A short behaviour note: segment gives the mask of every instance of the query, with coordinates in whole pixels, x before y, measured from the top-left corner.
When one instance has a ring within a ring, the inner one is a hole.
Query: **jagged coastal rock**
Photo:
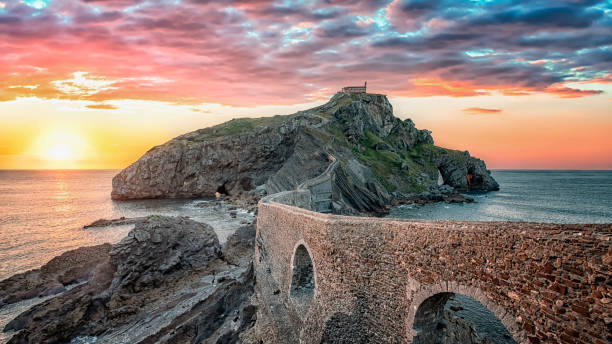
[[[33,307],[7,324],[3,331],[17,331],[8,343],[52,343],[61,342],[84,343],[168,343],[201,342],[220,343],[235,342],[240,334],[253,323],[255,311],[249,300],[253,292],[252,268],[250,262],[253,249],[254,225],[240,227],[222,248],[211,226],[183,218],[152,216],[141,222],[120,242],[112,246],[108,244],[70,251],[54,259],[38,270],[31,271],[0,282],[2,286],[26,286],[14,281],[26,279],[35,285],[30,291],[33,296],[59,292],[71,282],[82,283]],[[2,290],[2,300],[6,303],[25,298],[17,288]],[[69,259],[93,256],[90,260]]]
[[[337,93],[327,104],[290,115],[251,119],[237,119],[212,127],[198,130],[178,137],[162,145],[153,148],[137,161],[119,173],[113,180],[112,199],[181,198],[212,196],[216,193],[225,194],[238,203],[255,203],[261,196],[306,186],[300,185],[326,172],[331,176],[329,185],[319,193],[320,210],[342,214],[383,214],[394,199],[403,198],[409,199],[438,185],[448,185],[457,191],[476,190],[496,190],[500,187],[491,176],[483,161],[470,156],[468,152],[455,151],[434,146],[430,131],[418,130],[410,119],[402,120],[394,116],[392,107],[385,95]]]
[[[0,308],[6,305],[33,298],[54,295],[65,291],[67,286],[88,280],[91,276],[95,267],[106,262],[106,258],[111,249],[111,244],[96,245],[98,246],[84,247],[66,252],[54,258],[39,269],[30,270],[24,273],[17,274],[7,279],[0,281]]]

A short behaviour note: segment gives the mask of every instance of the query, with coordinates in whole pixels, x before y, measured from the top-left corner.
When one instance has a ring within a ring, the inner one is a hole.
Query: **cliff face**
[[[410,118],[403,121],[393,115],[392,106],[384,95],[338,93],[325,105],[291,115],[262,118],[233,120],[220,125],[195,131],[178,137],[162,145],[153,148],[137,161],[119,173],[113,180],[112,199],[181,198],[212,196],[217,192],[239,198],[247,196],[254,200],[263,195],[298,188],[302,183],[319,175],[334,162],[329,189],[331,210],[338,213],[379,213],[394,199],[416,194],[437,186],[441,182],[458,190],[495,190],[499,187],[481,160],[472,157],[466,152],[454,151],[434,146],[430,131],[416,129]]]
[[[256,186],[264,184],[272,175],[280,169],[285,161],[291,157],[295,145],[296,133],[299,128],[316,124],[311,122],[309,118],[293,118],[277,123],[269,123],[254,128],[250,120],[233,120],[220,126],[198,130],[178,137],[160,146],[154,147],[137,161],[113,178],[112,199],[171,198],[186,198],[212,195],[216,192],[228,194],[251,190]]]

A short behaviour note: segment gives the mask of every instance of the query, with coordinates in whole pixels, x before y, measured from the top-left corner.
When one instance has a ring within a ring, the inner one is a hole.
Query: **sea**
[[[548,170],[493,170],[492,175],[500,185],[500,191],[467,193],[466,195],[473,198],[476,202],[455,204],[437,203],[422,205],[404,205],[393,208],[388,217],[411,219],[485,221],[517,221],[573,224],[588,223],[612,223],[612,171],[570,171]]]
[[[156,214],[174,216],[184,216],[210,224],[216,231],[222,243],[243,220],[251,220],[254,216],[238,209],[236,218],[229,217],[228,204],[219,205],[211,199],[112,201],[110,197],[113,176],[117,174],[118,170],[64,170],[28,171],[0,170],[0,281],[14,274],[39,267],[55,256],[72,249],[109,242],[114,243],[120,240],[132,229],[133,225],[83,229],[83,226],[101,218],[109,219],[145,216]]]
[[[119,242],[135,225],[115,226],[83,229],[84,226],[102,218],[107,219],[138,217],[152,215],[185,216],[194,220],[207,223],[212,226],[223,244],[236,228],[254,219],[256,215],[240,209],[236,209],[236,217],[230,217],[231,205],[211,199],[111,201],[112,177],[117,174],[119,170],[0,170],[0,280],[41,266],[54,257],[62,253],[79,247]],[[51,297],[46,297],[27,300],[0,308],[0,344],[6,343],[14,333],[5,333],[1,331],[7,323],[21,313]]]
[[[84,229],[83,226],[101,218],[135,217],[156,214],[187,217],[211,224],[223,242],[241,222],[252,220],[255,215],[239,210],[236,219],[229,216],[230,205],[215,202],[210,199],[188,200],[160,200],[112,201],[110,197],[112,177],[119,171],[113,170],[69,170],[27,171],[0,170],[0,281],[14,274],[39,267],[52,258],[66,251],[83,246],[119,242],[134,225]],[[454,204],[429,204],[422,206],[401,206],[393,208],[389,216],[408,219],[444,219],[482,221],[526,221],[560,223],[612,223],[612,171],[544,171],[505,170],[491,172],[500,185],[500,191],[467,194],[475,199],[476,203]],[[463,316],[471,312],[475,325],[485,337],[495,338],[498,329],[479,313],[484,311],[457,296],[452,302],[463,304]],[[0,309],[0,329],[12,318],[40,300],[27,301]],[[8,335],[0,333],[0,344],[8,340]]]

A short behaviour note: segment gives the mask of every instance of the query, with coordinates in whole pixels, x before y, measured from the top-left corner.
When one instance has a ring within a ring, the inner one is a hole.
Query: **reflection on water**
[[[195,205],[203,201],[187,200],[155,200],[116,202],[110,201],[111,181],[117,171],[109,170],[85,171],[0,171],[0,252],[0,280],[18,272],[22,272],[39,266],[62,252],[79,247],[119,241],[133,226],[123,226],[103,228],[82,229],[82,226],[101,218],[133,217],[154,214],[177,216],[188,216],[196,220],[208,223],[217,231],[221,242],[240,224],[240,220],[247,218],[249,214],[239,213],[236,219],[230,218],[227,209],[222,207],[203,208]]]

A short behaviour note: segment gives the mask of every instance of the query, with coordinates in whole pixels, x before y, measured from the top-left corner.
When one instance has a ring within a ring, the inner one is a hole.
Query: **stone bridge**
[[[279,343],[417,343],[419,334],[436,325],[443,312],[442,307],[449,295],[462,294],[477,300],[497,317],[517,343],[612,343],[612,313],[612,225],[570,225],[499,222],[409,221],[389,219],[339,216],[310,211],[313,201],[308,189],[271,195],[259,204],[254,264],[260,307],[268,319],[267,331]]]

